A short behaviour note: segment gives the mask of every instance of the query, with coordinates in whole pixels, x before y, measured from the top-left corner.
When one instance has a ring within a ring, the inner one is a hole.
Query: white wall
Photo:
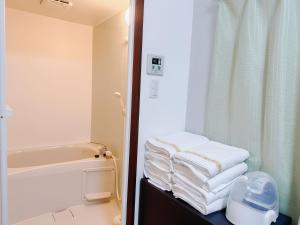
[[[142,69],[140,114],[139,133],[138,161],[137,176],[136,211],[136,225],[137,223],[139,193],[139,183],[143,175],[144,149],[144,144],[147,138],[154,135],[162,135],[171,132],[185,130],[187,97],[188,91],[188,84],[190,64],[193,12],[193,0],[145,0],[144,28]],[[163,77],[157,77],[146,75],[146,61],[148,53],[151,53],[165,56],[165,73]],[[159,80],[159,95],[158,99],[149,99],[150,82],[154,79]]]
[[[117,158],[119,163],[119,171],[122,167],[123,157],[124,133],[124,122],[125,118],[123,114],[119,99],[113,93],[120,92],[125,105],[127,97],[128,48],[128,26],[125,20],[125,12],[121,12],[94,28],[93,49],[93,78],[92,111],[92,129],[91,138],[92,142],[101,143],[107,145]],[[122,176],[119,176],[119,184],[121,185]]]
[[[213,47],[218,9],[218,2],[211,0],[195,0],[194,5],[193,33],[192,36],[192,48],[190,66],[190,73],[188,95],[186,123],[186,130],[194,133],[201,134],[203,130],[204,124],[205,111],[207,94],[209,76],[210,72]]]
[[[14,115],[9,121],[9,148],[12,149],[28,147],[74,143],[90,141],[91,119],[92,58],[92,28],[86,26],[15,10],[7,9],[7,63],[8,85],[8,102],[14,110]]]
[[[218,8],[218,2],[211,0],[145,0],[145,9],[143,47],[143,57],[140,112],[138,160],[137,178],[136,209],[136,219],[135,224],[137,224],[137,220],[139,192],[139,182],[143,175],[144,153],[144,144],[147,138],[156,135],[161,135],[176,131],[185,130],[196,133],[202,133],[204,122],[205,109],[208,83],[209,78],[216,23]],[[152,53],[165,56],[165,73],[163,77],[153,77],[146,74],[146,58],[148,53]],[[150,83],[152,79],[159,80],[159,99],[149,99],[149,93]]]
[[[122,95],[124,101],[126,102],[127,90],[127,76],[128,34],[128,26],[125,20],[125,13],[122,12],[94,28],[93,55],[93,82],[92,127],[92,141],[106,144],[119,157],[122,149],[124,132],[124,119],[119,99],[113,94],[119,91]]]

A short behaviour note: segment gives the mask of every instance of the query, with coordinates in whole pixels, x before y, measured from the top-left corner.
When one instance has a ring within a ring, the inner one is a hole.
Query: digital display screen
[[[152,64],[155,65],[161,65],[161,59],[159,58],[152,58]]]

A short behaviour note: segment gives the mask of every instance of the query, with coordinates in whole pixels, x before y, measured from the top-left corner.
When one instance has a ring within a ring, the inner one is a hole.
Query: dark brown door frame
[[[134,225],[135,205],[136,183],[137,158],[138,148],[138,138],[139,120],[140,98],[141,71],[142,61],[142,47],[143,29],[144,7],[144,0],[136,0],[135,3],[134,33],[134,39],[133,62],[133,70],[132,93],[131,120],[130,137],[129,163],[128,183],[127,204],[126,221],[126,225]]]

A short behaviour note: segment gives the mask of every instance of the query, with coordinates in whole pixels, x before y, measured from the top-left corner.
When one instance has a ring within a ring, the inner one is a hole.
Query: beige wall
[[[86,142],[90,141],[91,117],[92,60],[92,28],[86,26],[15,10],[7,9],[7,62],[8,84],[8,102],[14,110],[14,115],[9,121],[9,149],[39,146]]]
[[[124,131],[124,122],[120,105],[119,100],[114,96],[114,92],[121,92],[125,99],[127,92],[127,62],[128,48],[127,44],[128,32],[128,27],[125,21],[124,12],[115,16],[98,26],[94,29],[93,52],[93,74],[92,127],[92,141],[94,142],[106,144],[120,160],[122,162],[123,151],[122,150]]]

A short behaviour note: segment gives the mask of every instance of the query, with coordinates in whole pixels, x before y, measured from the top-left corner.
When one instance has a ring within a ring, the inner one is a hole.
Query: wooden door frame
[[[129,154],[128,175],[127,197],[126,218],[126,225],[134,225],[135,210],[136,181],[137,167],[138,143],[139,118],[140,102],[141,73],[142,61],[142,48],[143,30],[144,8],[144,0],[135,0],[134,32],[133,58],[132,83],[131,110],[130,138],[129,146],[130,146]]]

